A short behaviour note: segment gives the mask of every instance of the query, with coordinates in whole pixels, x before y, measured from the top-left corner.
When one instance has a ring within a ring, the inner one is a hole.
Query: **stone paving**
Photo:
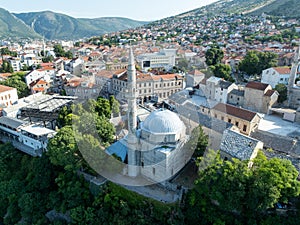
[[[259,125],[258,130],[259,130],[271,133],[278,135],[285,136],[296,136],[300,137],[300,125],[299,123],[287,121],[282,119],[281,117],[273,115],[263,115],[263,117],[260,122]]]

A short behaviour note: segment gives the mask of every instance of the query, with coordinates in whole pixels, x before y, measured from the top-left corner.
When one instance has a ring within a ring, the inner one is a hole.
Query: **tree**
[[[300,192],[300,183],[297,179],[298,173],[296,169],[290,161],[276,158],[268,160],[262,152],[259,152],[250,169],[248,166],[248,161],[241,161],[237,159],[232,159],[232,161],[222,161],[219,154],[213,154],[210,150],[206,157],[200,158],[200,163],[207,165],[199,173],[199,177],[196,182],[196,186],[188,198],[188,212],[192,214],[189,210],[196,210],[200,213],[203,212],[202,216],[208,221],[212,222],[213,218],[220,218],[218,214],[212,215],[206,215],[207,211],[211,207],[223,212],[223,218],[226,213],[231,214],[240,219],[244,224],[251,220],[255,220],[258,215],[265,212],[268,208],[273,208],[275,203],[280,202],[287,203],[290,198],[299,196]],[[194,223],[198,223],[201,218],[198,216],[191,219]]]
[[[42,58],[42,62],[44,63],[53,62],[54,58],[52,55],[48,55],[50,56],[46,56]]]
[[[27,64],[23,64],[21,70],[24,71],[29,71],[29,66]]]
[[[110,119],[111,117],[111,109],[109,100],[106,99],[102,97],[98,97],[95,105],[95,111],[97,112],[99,116],[105,116],[105,117]]]
[[[185,71],[189,70],[188,69],[189,64],[187,60],[188,59],[182,58],[180,59],[179,60],[177,66],[180,70]]]
[[[225,64],[220,63],[212,66],[210,66],[210,67],[216,77],[219,77],[231,82],[234,82],[234,80],[231,76],[231,68],[230,66]]]
[[[24,80],[24,73],[16,73],[14,74],[4,81],[1,81],[0,84],[15,88],[17,89],[18,97],[20,98],[25,97],[29,95],[29,90]]]
[[[119,114],[120,110],[120,105],[118,101],[117,101],[113,95],[112,94],[109,98],[109,99],[110,106],[112,113],[117,114]]]
[[[285,101],[286,99],[287,101],[287,89],[286,85],[282,84],[278,84],[275,86],[275,90],[279,93],[278,102],[279,103],[281,103]]]
[[[69,108],[66,106],[65,106],[60,109],[57,121],[57,124],[60,128],[65,126],[68,125],[72,125],[72,120],[69,119],[71,118],[67,116],[72,113],[71,108]]]
[[[114,141],[115,127],[110,123],[108,119],[103,116],[99,117],[98,116],[96,123],[96,128],[100,139],[102,144],[106,145],[113,142]]]
[[[49,141],[47,148],[48,149],[47,154],[49,157],[50,161],[53,165],[62,167],[66,170],[70,170],[75,171],[83,166],[83,159],[78,147],[74,132],[71,126],[66,126],[62,128],[61,128],[55,136],[51,139]]]
[[[72,59],[73,57],[73,53],[70,51],[66,51],[68,52],[65,52],[64,56],[68,58],[68,59]]]
[[[17,52],[11,51],[7,48],[1,48],[0,53],[2,55],[9,55],[15,57],[17,57]]]
[[[73,56],[72,52],[68,51],[67,52],[63,49],[62,45],[58,44],[56,44],[55,46],[54,44],[54,49],[53,51],[55,52],[55,56],[58,57],[66,57],[70,59],[74,57]]]
[[[55,54],[56,57],[64,57],[65,56],[65,52],[62,46],[63,45],[57,44],[53,46],[54,49],[53,50]]]
[[[255,51],[248,51],[246,55],[243,60],[239,63],[238,68],[239,70],[244,72],[250,75],[259,74],[259,58]]]
[[[13,73],[13,68],[10,62],[6,60],[3,60],[2,65],[2,67],[0,71],[3,73]]]
[[[265,52],[252,51],[248,51],[246,55],[243,60],[239,63],[238,68],[239,70],[248,74],[249,75],[253,75],[257,74],[258,75],[262,73],[262,70],[272,67],[277,65],[277,55],[274,53],[269,52],[263,53]]]
[[[202,157],[208,145],[208,135],[205,134],[202,127],[200,126],[198,126],[198,127],[194,129],[191,136],[194,138],[196,138],[197,142],[195,151],[193,155],[193,157],[198,158],[198,157]]]
[[[205,54],[206,62],[208,66],[215,65],[221,63],[221,59],[222,60],[224,56],[224,52],[218,47],[213,47],[209,49],[208,49]]]
[[[69,209],[71,209],[77,207],[81,205],[90,205],[91,203],[91,197],[92,197],[88,187],[88,183],[84,180],[83,176],[79,177],[72,172],[71,171],[67,171],[63,173],[58,174],[60,175],[54,180],[58,187],[57,193],[60,197],[62,200],[60,204],[60,209],[63,213],[64,212]]]

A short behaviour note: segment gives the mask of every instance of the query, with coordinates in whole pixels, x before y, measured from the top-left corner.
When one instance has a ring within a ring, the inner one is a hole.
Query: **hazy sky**
[[[179,14],[211,3],[218,0],[0,0],[0,8],[3,8],[11,12],[17,13],[22,12],[31,12],[48,10],[63,13],[78,18],[93,18],[109,16],[125,17],[137,20],[142,20],[146,21],[155,20]]]

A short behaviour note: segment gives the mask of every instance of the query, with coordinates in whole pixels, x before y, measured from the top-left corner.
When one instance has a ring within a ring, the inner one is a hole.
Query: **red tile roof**
[[[5,78],[5,79],[11,76],[13,74],[11,73],[0,73],[0,77]]]
[[[271,97],[276,91],[277,90],[268,90],[265,94],[265,96]]]
[[[53,69],[54,64],[51,62],[47,62],[49,63],[42,63],[40,64],[42,68],[47,67],[52,67]]]
[[[232,105],[222,103],[218,103],[213,109],[217,111],[219,111],[235,117],[251,122],[257,114],[256,113],[242,108],[236,107]]]
[[[12,90],[14,90],[14,88],[8,86],[0,85],[0,93]]]
[[[111,79],[113,76],[113,72],[112,71],[104,70],[99,70],[101,71],[97,72],[96,76],[101,77],[103,77]]]
[[[280,74],[290,74],[291,70],[289,67],[274,67],[272,68]]]
[[[42,84],[40,85],[45,84],[49,84],[47,82],[43,80],[39,80],[36,84]]]
[[[40,92],[44,92],[45,91],[44,87],[35,87],[31,89],[35,90],[33,91]]]
[[[167,74],[163,75],[157,75],[159,76],[164,80],[168,80],[179,79],[183,79],[181,78],[183,77],[178,74]]]
[[[205,78],[199,83],[205,85],[206,85],[207,78]]]
[[[247,83],[246,88],[248,88],[260,90],[264,91],[269,85],[270,84],[267,84],[259,82],[252,81],[252,82]]]
[[[44,67],[40,68],[42,69],[36,69],[39,71],[43,71],[56,70],[52,67],[54,66],[46,66]]]

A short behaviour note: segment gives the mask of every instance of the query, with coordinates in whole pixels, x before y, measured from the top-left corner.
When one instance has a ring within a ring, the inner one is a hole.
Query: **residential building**
[[[10,58],[8,59],[14,71],[15,72],[19,71],[23,68],[22,67],[21,59],[17,58]]]
[[[105,63],[102,61],[99,60],[95,61],[89,61],[82,64],[82,68],[81,70],[84,74],[84,72],[95,71],[103,70],[105,67]]]
[[[193,71],[189,71],[186,75],[186,87],[194,87],[200,83],[205,77],[205,74],[198,70],[191,70]]]
[[[118,63],[108,62],[105,64],[106,70],[113,71],[115,71],[125,69],[127,69],[128,64],[126,63]]]
[[[244,99],[244,104],[241,106],[243,107],[250,110],[262,113],[268,114],[271,107],[272,108],[277,102],[278,96],[279,96],[278,92],[272,89],[271,85],[263,83],[252,81],[254,82],[250,82],[245,86]]]
[[[272,88],[276,88],[274,87],[278,84],[283,84],[288,85],[289,80],[291,71],[289,67],[272,67],[262,71],[262,75],[261,82],[264,83],[271,85]]]
[[[12,105],[16,103],[17,103],[18,99],[17,90],[16,88],[8,87],[9,86],[0,85],[0,108],[7,107]]]
[[[22,64],[24,64],[28,66],[28,67],[34,65],[40,64],[42,62],[41,59],[37,58],[36,54],[32,53],[28,54],[25,53],[20,56]]]
[[[50,83],[42,79],[40,79],[35,81],[30,84],[30,89],[32,94],[39,93],[37,92],[47,93],[47,91],[50,87],[51,86]]]
[[[165,99],[176,92],[182,90],[184,81],[182,76],[178,74],[172,74],[156,75],[149,73],[143,73],[139,71],[136,71],[137,89],[138,89],[139,99],[142,102],[159,98],[161,99]],[[119,99],[125,99],[124,91],[127,87],[127,70],[123,70],[118,74],[114,74],[112,80],[113,94]]]
[[[70,72],[72,74],[77,75],[75,76],[80,76],[82,72],[82,67],[84,63],[84,60],[78,57],[73,59],[69,62],[68,66],[66,66],[66,70]]]
[[[210,112],[210,116],[215,118],[229,123],[232,124],[238,128],[241,133],[248,135],[257,129],[260,120],[260,116],[255,112],[251,111],[231,105],[222,103],[219,103],[215,106],[214,106]]]
[[[230,104],[238,106],[243,106],[244,104],[244,97],[245,93],[244,89],[240,88],[238,89],[234,89],[229,93],[227,103]]]
[[[76,97],[69,96],[51,95],[43,94],[42,92],[38,92],[38,93],[27,96],[18,100],[18,103],[10,107],[3,109],[3,115],[9,117],[19,118],[23,118],[27,119],[31,122],[32,121],[38,121],[44,123],[51,122],[51,128],[54,129],[55,127],[55,122],[57,119],[60,111],[62,107],[66,106],[70,106],[76,99]]]
[[[226,81],[221,78],[215,77],[216,76],[211,76],[211,77],[207,79],[200,83],[200,88],[208,99],[224,103],[227,103],[228,95],[232,90],[237,89],[237,85],[236,85],[233,83]]]
[[[96,99],[99,95],[102,87],[99,85],[95,84],[95,80],[92,78],[91,77],[87,78],[73,77],[75,78],[71,78],[64,86],[64,90],[65,90],[67,95],[70,96],[76,96],[80,99]]]
[[[99,70],[95,75],[95,84],[99,86],[101,90],[100,93],[101,95],[106,96],[111,95],[112,93],[112,80],[114,72],[113,71],[105,70]]]
[[[137,61],[142,70],[146,71],[150,69],[151,68],[162,68],[168,70],[174,67],[175,65],[176,51],[178,50],[174,49],[164,49],[159,52],[153,53],[140,54],[142,55],[137,56]]]
[[[0,140],[4,142],[12,142],[13,146],[22,151],[32,156],[41,156],[44,151],[45,153],[49,138],[53,138],[56,133],[55,131],[44,127],[37,124],[31,124],[25,121],[16,118],[12,118],[4,116],[0,118]]]
[[[53,68],[49,68],[45,69],[40,69],[34,70],[28,73],[25,77],[25,81],[28,87],[29,88],[30,88],[30,84],[39,80],[42,79],[47,82],[50,83],[52,82],[55,77],[55,69]]]

